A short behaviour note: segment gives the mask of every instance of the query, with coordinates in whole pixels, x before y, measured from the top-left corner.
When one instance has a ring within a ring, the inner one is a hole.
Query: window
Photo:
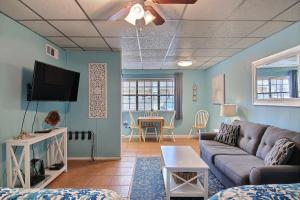
[[[274,99],[289,98],[289,77],[287,76],[283,76],[281,77],[258,77],[257,82],[257,98],[260,99]]]
[[[132,111],[156,110],[174,110],[174,80],[172,79],[126,79],[122,81],[122,98],[123,96],[122,105],[122,109],[125,111],[131,110]]]

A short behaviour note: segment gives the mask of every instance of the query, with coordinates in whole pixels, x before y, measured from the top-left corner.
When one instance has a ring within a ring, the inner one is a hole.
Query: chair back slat
[[[133,114],[130,110],[129,112],[130,120],[130,125],[131,127],[135,127],[136,125],[135,118],[134,120]]]
[[[196,113],[195,118],[195,124],[193,125],[197,126],[199,125],[204,126],[206,127],[209,117],[209,113],[207,111],[203,110],[200,110]]]
[[[169,126],[172,127],[174,127],[174,123],[176,111],[173,111],[173,112],[170,122]]]

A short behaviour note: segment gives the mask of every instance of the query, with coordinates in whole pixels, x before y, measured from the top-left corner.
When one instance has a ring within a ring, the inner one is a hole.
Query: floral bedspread
[[[242,200],[258,200],[262,199],[267,200],[271,200],[275,199],[282,200],[280,199],[289,200],[299,200],[300,198],[300,183],[295,183],[297,184],[281,184],[259,185],[252,185],[235,187],[224,190],[219,192],[210,198],[210,200],[237,200],[235,199]]]
[[[0,188],[0,199],[3,200],[59,200],[113,200],[121,200],[122,198],[115,192],[110,190],[104,189],[29,189],[18,189]]]

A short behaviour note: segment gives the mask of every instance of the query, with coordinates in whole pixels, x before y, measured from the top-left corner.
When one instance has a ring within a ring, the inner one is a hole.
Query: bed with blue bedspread
[[[300,198],[300,183],[297,183],[293,184],[281,184],[259,185],[248,185],[230,188],[219,192],[210,198],[210,200],[261,200],[259,199],[268,200],[299,200]]]
[[[0,199],[3,200],[59,200],[121,200],[122,198],[115,192],[110,190],[104,189],[26,189],[18,189],[0,188]]]

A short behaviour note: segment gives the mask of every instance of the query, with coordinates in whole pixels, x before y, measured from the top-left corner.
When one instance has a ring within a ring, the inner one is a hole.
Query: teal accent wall
[[[26,84],[31,82],[34,65],[34,61],[38,60],[60,66],[65,66],[65,52],[59,48],[60,59],[56,60],[50,57],[45,54],[45,45],[49,42],[23,26],[1,14],[0,15],[0,95],[0,174],[0,186],[4,186],[6,182],[5,161],[6,157],[5,152],[5,141],[18,135],[20,131],[22,119],[27,104],[26,97]],[[43,125],[43,120],[47,112],[53,109],[56,109],[63,113],[64,104],[62,103],[40,102],[36,121],[35,125],[35,129],[41,129]],[[29,107],[24,126],[24,130],[31,131],[31,125],[33,120],[36,102],[32,102]],[[42,152],[37,150],[36,152],[38,157],[43,157]]]
[[[70,130],[93,130],[96,134],[96,143],[95,156],[100,157],[120,157],[120,138],[121,116],[121,56],[120,52],[107,52],[103,51],[99,52],[84,52],[67,52],[66,67],[81,73],[78,97],[78,101],[70,104],[67,120],[67,125]],[[88,63],[107,63],[107,104],[108,119],[88,119]],[[73,141],[68,142],[69,148],[68,152],[70,157],[86,156],[90,157],[90,141]]]
[[[173,77],[174,72],[183,72],[183,103],[182,101],[183,109],[183,119],[181,120],[175,121],[175,126],[174,133],[177,135],[183,135],[188,134],[191,127],[193,123],[194,117],[197,111],[201,109],[205,109],[205,102],[206,96],[205,91],[205,87],[207,87],[205,80],[205,70],[122,70],[123,77],[129,78],[131,77],[148,78],[159,77],[164,78]],[[193,103],[192,99],[192,86],[194,83],[198,85],[198,101]],[[129,115],[128,117],[128,112],[122,112],[122,121],[126,121],[130,122]],[[129,130],[122,126],[122,134],[127,135],[129,134]],[[166,122],[169,123],[169,119],[166,119]]]
[[[223,73],[225,74],[225,89],[226,103],[234,103],[239,106],[238,111],[239,117],[244,120],[268,124],[297,131],[300,131],[300,108],[292,107],[257,106],[252,105],[252,69],[251,62],[284,50],[291,48],[300,44],[300,22],[296,23],[280,32],[275,34],[268,38],[249,48],[226,60],[225,61],[210,68],[206,71],[207,89],[206,93],[208,98],[206,104],[211,116],[210,118],[209,125],[210,129],[218,128],[220,123],[223,120],[219,115],[220,106],[211,104],[211,84],[212,78],[216,75]]]

